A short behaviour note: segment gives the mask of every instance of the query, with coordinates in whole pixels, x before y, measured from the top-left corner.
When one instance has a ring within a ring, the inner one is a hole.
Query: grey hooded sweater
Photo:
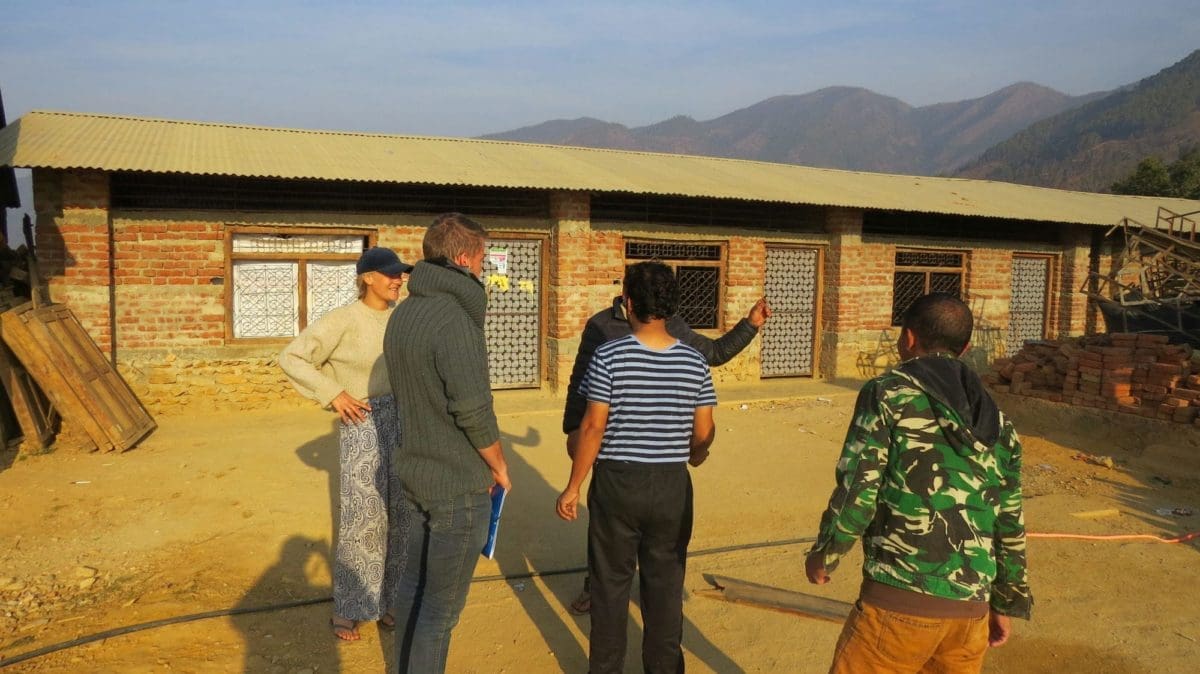
[[[401,421],[402,439],[393,464],[406,492],[423,507],[461,495],[488,489],[493,484],[492,473],[478,452],[498,441],[499,435],[490,384],[483,327],[487,298],[484,287],[477,279],[455,267],[423,261],[417,263],[408,282],[409,296],[395,308],[385,330],[383,352]]]

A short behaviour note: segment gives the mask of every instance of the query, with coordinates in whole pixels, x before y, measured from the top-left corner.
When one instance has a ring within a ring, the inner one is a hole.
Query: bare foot
[[[360,637],[354,621],[335,616],[330,619],[330,626],[335,636],[339,639],[346,641],[358,641]]]
[[[569,605],[569,609],[573,614],[578,615],[589,614],[591,607],[591,599],[590,592],[585,589]]]

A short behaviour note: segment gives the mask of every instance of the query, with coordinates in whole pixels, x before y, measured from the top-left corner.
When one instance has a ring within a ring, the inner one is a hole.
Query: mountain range
[[[1170,162],[1187,146],[1200,143],[1200,53],[1200,49],[1178,63],[1137,83],[1106,92],[1070,96],[1035,83],[1017,83],[980,98],[918,107],[862,88],[830,87],[806,94],[777,96],[705,122],[681,115],[649,126],[632,128],[592,118],[557,120],[485,136],[489,139],[728,157],[822,167],[915,175],[953,175],[1090,191],[1105,191],[1113,181],[1128,174],[1142,158],[1153,153]]]
[[[1148,78],[1034,124],[988,150],[956,174],[963,177],[982,178],[1089,191],[1102,191],[1132,172],[1140,160],[1155,155],[1169,164],[1189,148],[1200,146],[1200,49],[1181,61]]]

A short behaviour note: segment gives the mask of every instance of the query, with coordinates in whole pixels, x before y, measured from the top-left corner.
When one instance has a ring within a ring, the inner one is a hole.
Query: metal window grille
[[[719,261],[721,257],[721,246],[715,245],[680,242],[626,242],[625,258],[629,260],[657,260],[664,261],[668,260],[687,261]]]
[[[489,239],[482,277],[489,294],[485,331],[492,388],[527,388],[540,386],[541,349],[543,330],[541,317],[542,259],[543,239]]]
[[[721,323],[720,303],[723,260],[723,245],[686,242],[650,242],[628,241],[625,245],[626,266],[635,261],[650,260],[659,261],[671,267],[675,273],[680,292],[680,303],[677,312],[689,326],[695,329],[717,329]]]
[[[355,262],[366,246],[367,237],[359,234],[320,234],[276,232],[233,232],[230,240],[232,293],[230,325],[233,338],[291,338],[329,311],[357,299]]]
[[[299,331],[297,287],[297,264],[286,262],[233,262],[233,334],[234,338],[251,338],[293,336]]]
[[[820,264],[820,250],[813,248],[768,247],[766,251],[764,290],[767,299],[773,310],[772,319],[763,327],[761,353],[762,377],[803,376],[812,375],[816,340],[815,327]]]
[[[330,311],[357,300],[356,265],[352,262],[311,262],[306,265],[307,317],[306,324],[310,325]]]
[[[895,260],[896,266],[893,283],[892,325],[897,326],[901,324],[903,314],[918,297],[933,292],[943,292],[959,298],[963,297],[963,286],[965,254],[956,252],[934,251],[914,251],[905,250],[896,252]]]
[[[364,245],[362,236],[340,236],[275,233],[237,233],[232,238],[232,253],[319,253],[360,255]]]
[[[697,267],[680,265],[676,267],[676,277],[680,291],[679,315],[693,328],[709,328],[714,329],[718,327],[719,284],[720,270],[714,267]]]
[[[961,267],[963,262],[963,254],[931,251],[897,251],[895,261],[897,267],[905,266],[920,267]]]
[[[1043,256],[1017,256],[1013,256],[1011,288],[1010,319],[1007,343],[1007,355],[1014,355],[1027,340],[1036,340],[1045,338],[1047,312],[1047,298],[1051,269],[1051,259]]]

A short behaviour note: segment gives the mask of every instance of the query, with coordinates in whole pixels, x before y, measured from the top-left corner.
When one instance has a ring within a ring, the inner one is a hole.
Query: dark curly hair
[[[967,305],[955,296],[944,293],[931,293],[918,298],[905,310],[902,320],[902,327],[908,329],[913,333],[921,347],[928,352],[944,350],[958,355],[964,350],[970,341],[973,329],[973,318]]]
[[[666,319],[675,315],[679,302],[679,291],[677,281],[671,268],[660,262],[647,261],[635,264],[626,268],[622,293],[632,302],[632,311],[643,324],[653,319]]]

